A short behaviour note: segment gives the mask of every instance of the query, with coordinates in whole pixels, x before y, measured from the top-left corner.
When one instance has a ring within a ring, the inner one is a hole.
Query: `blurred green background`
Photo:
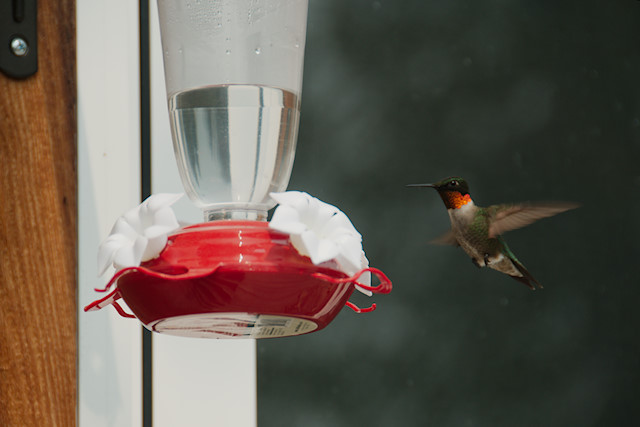
[[[258,342],[259,426],[593,426],[630,425],[640,422],[640,333],[638,262],[640,230],[640,1],[628,0],[596,1],[462,0],[310,0],[301,124],[296,159],[289,189],[305,191],[344,210],[364,237],[364,248],[371,263],[393,279],[394,292],[369,298],[355,294],[352,300],[364,306],[375,300],[378,311],[359,315],[346,308],[327,329],[310,335]],[[429,182],[457,174],[468,179],[474,200],[479,205],[530,200],[562,200],[582,202],[583,207],[506,234],[510,247],[546,289],[534,292],[514,280],[489,269],[477,270],[460,248],[432,246],[427,242],[448,229],[448,216],[435,190],[405,188],[405,184]]]

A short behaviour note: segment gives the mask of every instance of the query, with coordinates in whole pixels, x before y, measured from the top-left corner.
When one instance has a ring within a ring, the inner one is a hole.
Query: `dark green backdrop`
[[[356,314],[347,309],[324,331],[305,336],[259,341],[259,426],[583,426],[628,425],[639,422],[640,362],[640,283],[638,276],[640,225],[640,1],[630,0],[587,1],[525,0],[416,0],[406,1],[310,0],[301,125],[296,160],[289,189],[303,190],[344,210],[364,237],[364,247],[372,265],[383,269],[395,283],[391,295],[373,297],[379,309],[371,314]],[[426,244],[448,228],[448,216],[437,194],[429,189],[407,189],[404,184],[433,181],[456,173],[468,179],[475,202],[480,205],[523,200],[566,200],[582,202],[581,208],[506,234],[509,245],[546,289],[534,293],[518,282],[487,269],[478,270],[460,249]],[[371,302],[364,297],[353,299],[363,305]]]

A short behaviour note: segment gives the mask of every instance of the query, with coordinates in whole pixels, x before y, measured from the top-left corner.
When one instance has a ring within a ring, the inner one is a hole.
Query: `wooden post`
[[[76,84],[75,61],[75,0],[39,0],[38,5],[38,73],[24,80],[14,80],[0,74],[0,426],[73,426],[76,421],[76,184]]]

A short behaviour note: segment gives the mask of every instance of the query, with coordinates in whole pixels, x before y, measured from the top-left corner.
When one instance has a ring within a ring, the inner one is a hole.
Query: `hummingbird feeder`
[[[121,316],[139,319],[148,330],[175,335],[212,338],[261,338],[291,336],[317,331],[328,325],[345,304],[360,313],[374,310],[375,304],[362,310],[348,301],[355,289],[367,294],[391,292],[391,282],[380,270],[370,267],[362,249],[362,238],[344,212],[303,192],[285,191],[292,170],[298,127],[308,0],[203,2],[179,0],[158,0],[166,85],[174,149],[182,183],[191,201],[203,210],[205,223],[180,227],[170,206],[182,195],[156,194],[119,218],[97,253],[102,274],[113,264],[117,270],[102,292],[109,294],[85,307],[86,312],[112,305]],[[269,223],[266,212],[278,204]],[[371,287],[371,275],[378,277],[379,284]],[[121,298],[133,315],[120,305]]]

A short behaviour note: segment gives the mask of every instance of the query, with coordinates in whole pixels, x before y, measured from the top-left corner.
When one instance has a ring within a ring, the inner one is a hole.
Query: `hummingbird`
[[[470,256],[473,263],[479,268],[488,267],[508,275],[533,290],[543,287],[531,274],[508,247],[502,236],[505,232],[523,227],[536,221],[578,207],[577,203],[562,202],[501,204],[482,207],[475,205],[469,193],[469,185],[463,178],[453,176],[431,184],[411,184],[407,187],[431,187],[437,191],[444,203],[450,217],[451,229],[442,236],[432,241],[432,243],[459,246]]]

